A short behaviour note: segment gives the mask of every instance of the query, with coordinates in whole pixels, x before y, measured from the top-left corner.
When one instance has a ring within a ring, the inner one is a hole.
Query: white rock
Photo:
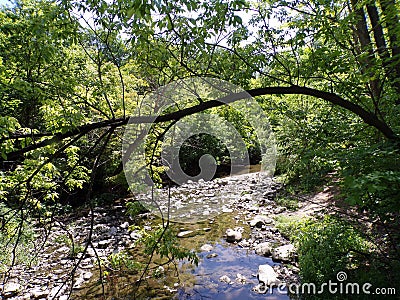
[[[237,273],[236,276],[236,282],[240,283],[241,284],[246,284],[247,280],[246,277],[239,273]]]
[[[275,248],[272,252],[272,258],[277,261],[289,262],[289,261],[293,260],[296,252],[293,244],[289,244],[287,245],[282,246]]]
[[[203,245],[200,249],[200,250],[204,252],[209,252],[213,250],[213,246],[208,244]]]
[[[108,247],[108,246],[111,242],[111,240],[103,240],[99,242],[98,243],[97,247],[101,249],[104,249]]]
[[[129,226],[129,222],[125,222],[121,224],[120,227],[124,229],[127,229]]]
[[[28,294],[23,295],[21,299],[26,300],[30,300],[32,298],[32,294],[30,293],[26,293]]]
[[[220,277],[219,280],[221,282],[227,283],[230,284],[232,283],[231,279],[226,275],[224,275]]]
[[[82,289],[84,284],[84,280],[82,276],[81,276],[77,278],[73,286],[73,289]]]
[[[34,299],[38,299],[45,298],[49,295],[50,291],[46,289],[47,290],[36,289],[30,292],[32,293]]]
[[[254,249],[255,251],[258,255],[267,256],[271,255],[272,247],[271,243],[269,242],[264,242],[255,246]]]
[[[222,209],[223,214],[224,213],[229,213],[233,212],[233,209],[225,207]]]
[[[182,238],[191,237],[197,234],[193,231],[191,230],[187,230],[185,231],[179,232],[177,235],[177,237]]]
[[[136,240],[142,237],[141,236],[139,233],[135,232],[131,232],[130,234],[130,238],[134,240]]]
[[[237,242],[241,240],[242,240],[242,235],[240,231],[231,229],[227,229],[226,234],[226,241],[229,242]]]
[[[263,265],[260,265],[258,269],[258,280],[262,283],[267,286],[278,285],[280,281],[277,279],[278,275],[277,274],[271,266],[267,264]]]
[[[93,275],[93,273],[91,272],[85,272],[83,275],[83,279],[85,280],[89,280]]]
[[[19,292],[22,286],[20,284],[16,283],[13,283],[12,282],[5,284],[5,286],[3,288],[3,294],[9,294],[13,295]]]

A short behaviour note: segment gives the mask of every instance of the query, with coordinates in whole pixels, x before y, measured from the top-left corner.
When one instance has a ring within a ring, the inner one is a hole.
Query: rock
[[[247,210],[251,212],[259,212],[260,208],[257,206],[253,206],[255,205],[252,206],[247,209]]]
[[[200,250],[204,252],[209,252],[213,250],[213,246],[208,244],[203,245],[200,249]]]
[[[16,295],[20,291],[22,287],[20,284],[16,283],[13,283],[12,282],[5,284],[5,286],[3,288],[3,294],[6,298],[9,297]]]
[[[77,278],[73,286],[73,289],[82,289],[84,286],[84,280],[82,276],[81,276]]]
[[[185,238],[192,237],[196,235],[196,232],[192,230],[187,230],[185,231],[179,232],[177,235],[178,238]]]
[[[101,249],[106,249],[111,242],[111,240],[103,240],[99,242],[98,241],[97,247]]]
[[[49,295],[48,294],[48,299],[57,299],[57,297],[59,297],[58,299],[68,299],[68,295],[62,296],[64,294],[68,294],[70,291],[68,286],[61,283],[61,284],[54,286],[51,291]]]
[[[236,282],[242,284],[246,284],[247,280],[246,277],[239,273],[237,273],[236,276]]]
[[[142,237],[141,236],[139,233],[135,232],[131,232],[130,235],[129,235],[132,240],[136,240]]]
[[[38,289],[34,289],[36,290],[32,290],[31,292],[34,299],[38,299],[47,298],[48,294],[49,296],[50,291],[46,289],[44,290]]]
[[[293,273],[299,273],[300,271],[300,269],[298,267],[294,266],[292,266],[291,269]]]
[[[229,242],[237,242],[241,240],[242,240],[242,235],[240,231],[239,232],[237,228],[236,230],[231,229],[227,229],[226,234],[226,241]]]
[[[120,227],[124,229],[127,229],[129,226],[129,222],[125,222],[121,224]]]
[[[154,273],[156,277],[158,277],[165,273],[165,270],[163,266],[159,266],[155,269]]]
[[[268,190],[264,192],[263,197],[268,199],[272,199],[275,198],[276,194],[276,189],[272,188],[268,188],[270,189],[266,189]]]
[[[257,254],[263,256],[270,256],[272,251],[272,244],[269,242],[264,242],[255,246],[254,249]]]
[[[219,280],[221,282],[227,283],[228,284],[232,284],[232,280],[226,275],[224,275],[220,277]]]
[[[210,254],[209,254],[205,257],[209,259],[212,258],[216,257],[219,255],[216,253],[212,253]]]
[[[279,261],[288,262],[292,261],[294,258],[296,253],[295,248],[293,244],[289,244],[287,245],[282,246],[275,248],[272,252],[272,256],[273,260]]]
[[[63,246],[55,251],[63,253],[69,253],[70,249],[70,247],[64,246]]]
[[[110,236],[114,236],[117,232],[117,228],[113,226],[112,226],[109,231],[108,234]]]
[[[59,297],[59,300],[68,300],[69,296],[67,295],[63,295]]]
[[[263,294],[267,293],[268,289],[268,287],[263,284],[260,284],[256,285],[256,286],[252,288],[252,292],[253,291],[259,294]]]
[[[85,272],[82,277],[83,277],[84,280],[89,280],[93,275],[93,273],[91,272]]]
[[[247,240],[245,240],[245,239],[241,241],[238,245],[243,248],[250,248],[251,244],[251,242]]]
[[[91,248],[88,248],[85,254],[87,254],[84,256],[89,257],[95,257],[96,255],[96,254],[93,248],[89,247]]]
[[[278,207],[274,209],[274,214],[279,214],[287,210],[286,209],[285,207]]]
[[[280,281],[277,278],[278,275],[277,274],[271,266],[267,264],[263,264],[265,265],[259,265],[258,271],[258,275],[257,275],[259,282],[266,286],[269,286],[278,285]]]
[[[256,227],[260,228],[264,225],[270,224],[274,222],[273,221],[271,218],[261,215],[257,215],[254,219],[249,222],[251,227]]]

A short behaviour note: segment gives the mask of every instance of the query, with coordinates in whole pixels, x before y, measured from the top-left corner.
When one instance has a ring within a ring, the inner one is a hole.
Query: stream
[[[261,294],[251,291],[253,287],[257,286],[258,282],[255,272],[259,265],[266,264],[273,266],[280,266],[280,264],[273,262],[271,258],[262,257],[247,249],[230,246],[223,242],[215,245],[212,253],[218,256],[207,258],[211,254],[207,252],[200,252],[199,256],[201,260],[200,264],[192,272],[197,278],[192,288],[188,289],[182,288],[178,290],[177,299],[216,299],[220,300],[237,299],[241,299],[245,300],[250,299],[291,299],[287,294],[287,289],[278,291],[276,288],[269,295]],[[232,282],[221,282],[220,278],[224,276],[227,276]]]
[[[198,267],[182,260],[174,264],[164,265],[162,259],[156,255],[152,258],[146,276],[138,283],[142,271],[130,272],[114,272],[110,266],[110,257],[119,253],[128,253],[132,261],[146,265],[149,261],[149,257],[143,254],[140,244],[134,242],[140,237],[139,230],[128,230],[131,225],[137,224],[138,220],[126,215],[126,202],[133,199],[122,199],[110,207],[96,207],[93,212],[94,221],[90,244],[86,250],[73,257],[66,243],[65,237],[73,236],[74,242],[84,248],[88,241],[92,212],[85,210],[60,218],[48,228],[43,251],[37,255],[37,262],[35,266],[16,265],[10,273],[10,281],[5,285],[0,285],[0,296],[11,299],[100,299],[105,295],[107,299],[284,299],[296,299],[296,295],[287,295],[287,289],[260,289],[262,277],[260,266],[271,266],[270,271],[278,283],[298,283],[298,267],[296,254],[290,242],[283,237],[275,226],[275,216],[286,213],[286,208],[278,205],[274,200],[281,186],[270,178],[262,178],[258,172],[202,182],[192,183],[171,189],[171,195],[181,203],[188,199],[197,203],[204,203],[205,208],[198,208],[196,212],[186,210],[193,216],[203,216],[196,222],[173,222],[170,227],[176,232],[180,245],[185,248],[197,252],[199,259]],[[162,220],[158,217],[148,213],[140,216],[140,224],[149,231],[157,227]],[[216,197],[224,199],[222,206],[213,206],[212,200]],[[74,278],[69,276],[75,269]],[[37,229],[38,237],[41,231]]]

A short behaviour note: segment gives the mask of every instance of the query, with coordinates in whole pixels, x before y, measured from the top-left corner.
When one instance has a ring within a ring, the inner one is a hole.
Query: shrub
[[[336,276],[338,272],[357,267],[358,263],[359,253],[366,253],[369,247],[367,243],[356,229],[346,222],[335,217],[329,216],[325,216],[322,220],[318,221],[309,220],[301,224],[296,233],[295,240],[297,244],[299,255],[299,262],[301,273],[301,277],[304,282],[311,282],[319,284],[332,280],[336,280]]]
[[[0,202],[0,273],[4,272],[13,264],[25,263],[29,265],[34,262],[35,255],[29,250],[34,248],[34,234],[32,229],[29,225],[28,220],[21,221],[21,219],[17,213],[16,215],[14,210],[10,210],[7,206]],[[13,252],[15,248],[15,254]]]

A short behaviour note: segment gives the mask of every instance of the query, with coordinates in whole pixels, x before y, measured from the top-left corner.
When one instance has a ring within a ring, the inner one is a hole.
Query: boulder
[[[293,260],[294,260],[296,253],[295,248],[293,244],[289,244],[275,248],[272,252],[272,256],[273,260],[285,262],[289,262]]]
[[[277,279],[278,275],[275,271],[270,265],[266,264],[263,265],[259,265],[257,277],[258,277],[259,282],[266,286],[272,286],[277,285],[281,282]]]
[[[11,297],[15,295],[20,291],[22,287],[21,285],[17,283],[10,282],[6,284],[5,284],[3,288],[3,295],[6,297]]]
[[[45,300],[50,293],[50,291],[46,289],[44,290],[38,289],[34,289],[32,292],[31,290],[32,296],[34,299],[41,299],[45,298]]]
[[[270,218],[266,216],[260,215],[258,215],[254,217],[254,219],[249,222],[251,227],[255,227],[260,228],[264,225],[270,224],[273,223],[273,220]]]
[[[233,230],[234,229],[227,229],[226,234],[226,241],[229,242],[233,243],[234,242],[240,242],[238,241],[242,240],[242,236],[241,232],[237,229]]]
[[[256,253],[257,254],[263,256],[270,256],[273,248],[272,249],[272,244],[269,242],[264,242],[255,246],[254,249]]]

